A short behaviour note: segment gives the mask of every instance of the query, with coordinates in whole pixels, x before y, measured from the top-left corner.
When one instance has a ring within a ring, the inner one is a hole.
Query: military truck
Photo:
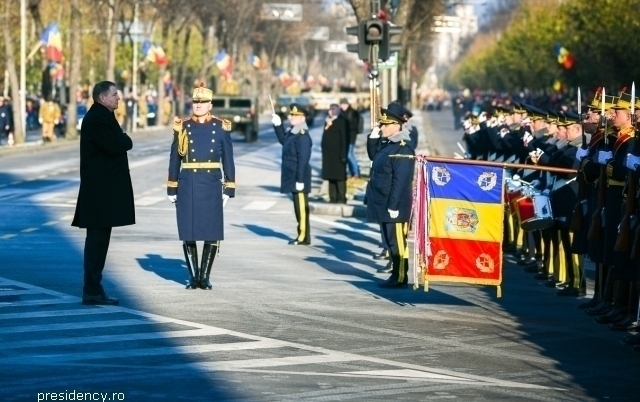
[[[258,102],[257,98],[253,97],[237,96],[233,95],[214,95],[212,101],[213,108],[211,112],[214,116],[231,121],[232,125],[231,132],[238,132],[243,134],[247,142],[253,142],[257,140],[259,129]]]

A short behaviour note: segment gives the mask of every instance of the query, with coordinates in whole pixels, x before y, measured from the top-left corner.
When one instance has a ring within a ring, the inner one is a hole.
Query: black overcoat
[[[81,128],[80,147],[80,188],[72,226],[83,228],[107,228],[135,224],[135,215],[134,198],[128,162],[127,151],[132,149],[132,140],[120,127],[113,112],[109,111],[106,107],[98,103],[94,103],[83,119]]]
[[[349,143],[348,122],[342,117],[338,117],[330,122],[325,122],[325,127],[321,141],[322,157],[322,179],[327,180],[346,181],[347,156]]]

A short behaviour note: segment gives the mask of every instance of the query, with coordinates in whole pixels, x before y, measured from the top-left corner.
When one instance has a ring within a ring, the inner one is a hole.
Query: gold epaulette
[[[232,127],[232,125],[231,121],[226,119],[222,119],[218,117],[215,116],[211,116],[214,118],[220,121],[222,126],[223,130],[230,131]]]

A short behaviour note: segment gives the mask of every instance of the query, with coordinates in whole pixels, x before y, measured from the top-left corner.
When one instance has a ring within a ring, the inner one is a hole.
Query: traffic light
[[[380,43],[379,54],[379,60],[385,61],[389,59],[392,52],[397,52],[401,50],[401,45],[398,43],[390,43],[391,37],[402,33],[402,27],[388,23],[384,23],[383,26],[383,35],[382,39]]]
[[[366,43],[365,34],[366,26],[366,22],[362,20],[357,26],[347,27],[346,30],[347,35],[357,36],[358,40],[358,44],[347,44],[347,50],[350,52],[357,53],[360,59],[364,61],[369,60],[369,48]]]
[[[384,26],[386,25],[383,21],[374,19],[375,20],[369,20],[365,21],[365,41],[367,45],[371,45],[382,42],[384,33]]]

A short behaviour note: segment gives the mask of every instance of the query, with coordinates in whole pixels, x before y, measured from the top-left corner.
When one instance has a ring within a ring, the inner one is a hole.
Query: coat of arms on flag
[[[424,281],[426,291],[429,282],[456,282],[497,286],[499,297],[502,279],[503,203],[503,167],[475,165],[452,162],[439,162],[427,160],[421,170],[416,189],[416,239],[417,267],[422,270],[422,276],[415,279]]]

